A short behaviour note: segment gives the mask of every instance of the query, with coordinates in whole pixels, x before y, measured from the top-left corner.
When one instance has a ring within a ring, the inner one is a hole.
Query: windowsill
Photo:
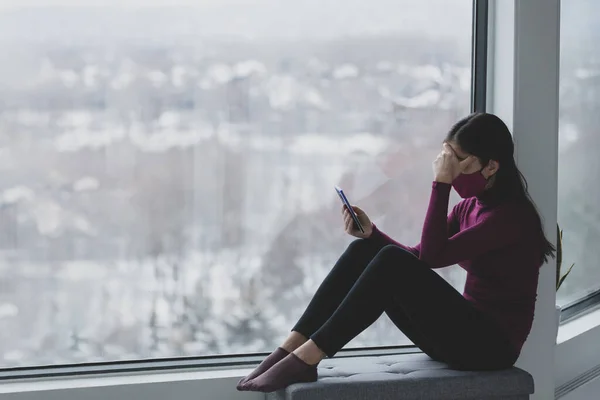
[[[600,349],[597,345],[600,340],[600,308],[596,308],[581,315],[574,318],[560,326],[557,338],[557,344],[555,352],[555,387],[560,388],[592,369],[600,364]]]
[[[557,346],[580,335],[590,330],[600,326],[600,308],[596,308],[592,310],[574,318],[567,322],[560,325],[557,338]]]
[[[8,394],[20,394],[30,392],[44,392],[61,391],[74,389],[115,388],[130,386],[145,387],[163,383],[172,383],[193,384],[196,389],[215,385],[215,383],[228,389],[235,388],[235,383],[242,377],[253,371],[254,365],[246,365],[237,367],[233,366],[198,366],[197,368],[163,369],[130,372],[124,371],[104,372],[88,375],[77,375],[77,370],[68,375],[59,376],[55,375],[27,378],[20,377],[13,379],[0,380],[0,396]],[[353,349],[342,350],[340,357],[357,357],[399,354],[410,354],[420,351],[413,346],[395,347],[388,347]]]
[[[0,394],[44,391],[101,387],[112,386],[145,384],[170,382],[193,381],[211,380],[233,378],[238,379],[250,373],[253,369],[251,368],[232,368],[224,370],[212,370],[180,371],[174,370],[167,372],[148,372],[132,374],[106,375],[101,375],[81,377],[70,376],[70,377],[59,378],[55,377],[43,379],[30,379],[14,381],[9,381],[0,385]]]

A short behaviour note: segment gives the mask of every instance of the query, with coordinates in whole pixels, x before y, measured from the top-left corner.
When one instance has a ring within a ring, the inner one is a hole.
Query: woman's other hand
[[[459,160],[456,154],[450,146],[445,142],[442,150],[434,161],[433,164],[434,180],[437,182],[451,184],[473,161],[473,157],[470,156],[463,160]]]
[[[363,210],[356,206],[352,206],[357,216],[359,221],[363,227],[364,233],[356,226],[352,217],[349,211],[346,206],[343,206],[342,211],[344,223],[345,232],[352,236],[359,238],[369,238],[373,231],[373,225],[366,213]]]

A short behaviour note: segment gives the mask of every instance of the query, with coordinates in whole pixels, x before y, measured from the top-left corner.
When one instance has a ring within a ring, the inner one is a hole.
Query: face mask
[[[451,183],[456,192],[463,198],[468,198],[477,196],[481,195],[484,191],[488,182],[481,172],[478,172],[470,174],[461,174]]]

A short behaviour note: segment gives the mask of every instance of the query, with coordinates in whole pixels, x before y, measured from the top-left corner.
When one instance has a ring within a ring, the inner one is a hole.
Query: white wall
[[[512,129],[516,145],[516,156],[519,167],[528,180],[531,194],[543,218],[548,238],[554,239],[557,213],[558,129],[559,32],[560,0],[496,0],[491,3],[493,24],[491,50],[491,60],[494,65],[490,78],[490,104],[488,109],[503,118]],[[532,399],[546,400],[554,398],[554,351],[556,338],[552,328],[555,323],[555,263],[551,263],[541,268],[535,319],[532,331],[517,365],[531,373],[535,378],[536,392]]]
[[[594,400],[600,398],[600,377],[599,377],[579,387],[573,391],[562,397],[560,397],[560,400]]]

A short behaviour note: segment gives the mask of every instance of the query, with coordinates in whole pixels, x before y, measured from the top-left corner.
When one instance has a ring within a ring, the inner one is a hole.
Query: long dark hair
[[[491,159],[499,163],[499,168],[493,178],[493,185],[481,196],[483,201],[490,198],[496,201],[511,200],[522,201],[533,210],[538,224],[542,247],[541,259],[546,263],[549,257],[554,258],[556,249],[547,239],[543,230],[542,221],[536,206],[528,192],[527,181],[516,165],[514,158],[514,144],[511,133],[505,123],[495,115],[487,113],[475,113],[461,120],[453,126],[446,137],[446,141],[451,141],[457,143],[463,151],[478,158],[483,166],[487,165]]]

